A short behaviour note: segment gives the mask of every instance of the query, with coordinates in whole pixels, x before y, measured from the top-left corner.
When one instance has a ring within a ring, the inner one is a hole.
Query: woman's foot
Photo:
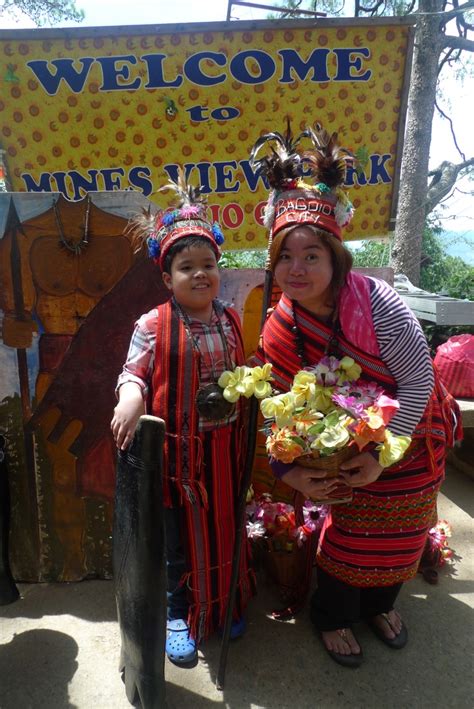
[[[324,646],[329,655],[339,664],[348,667],[358,667],[362,663],[363,657],[361,648],[351,629],[346,628],[329,631],[322,631],[321,636]]]
[[[395,649],[401,649],[406,645],[408,638],[408,632],[398,612],[392,609],[391,611],[375,616],[368,621],[369,625],[378,637],[388,646]]]

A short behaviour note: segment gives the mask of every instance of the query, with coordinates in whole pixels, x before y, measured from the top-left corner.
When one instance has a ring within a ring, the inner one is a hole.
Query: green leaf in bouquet
[[[339,422],[341,418],[341,411],[339,410],[334,410],[327,414],[324,420],[326,422],[326,426],[336,426]]]
[[[324,431],[326,426],[324,422],[320,421],[309,427],[307,432],[309,436],[314,436],[319,434],[323,431]]]
[[[292,441],[293,441],[299,445],[303,448],[305,448],[307,444],[307,442],[302,438],[296,435],[291,435],[290,437]]]

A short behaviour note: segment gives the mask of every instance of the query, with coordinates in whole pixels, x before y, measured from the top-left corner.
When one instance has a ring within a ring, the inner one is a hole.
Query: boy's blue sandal
[[[182,619],[167,620],[167,628],[165,650],[167,656],[174,664],[188,664],[194,662],[197,658],[197,648],[196,641],[189,636],[189,628],[186,622]]]
[[[232,621],[231,628],[230,637],[231,641],[240,637],[245,633],[246,629],[246,622],[243,616],[240,620],[236,620]]]
[[[244,617],[240,618],[242,619],[237,620],[233,620],[231,624],[230,639],[234,640],[241,637],[245,633],[246,629],[246,622]],[[222,637],[223,631],[223,627],[218,627],[218,635]]]

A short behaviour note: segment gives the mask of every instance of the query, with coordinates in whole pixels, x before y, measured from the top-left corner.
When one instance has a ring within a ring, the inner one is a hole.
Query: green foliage
[[[243,250],[239,251],[225,251],[222,256],[219,262],[219,266],[222,268],[232,269],[255,268],[264,268],[265,264],[266,254],[266,250]]]
[[[0,5],[0,16],[8,15],[14,18],[20,13],[24,13],[27,16],[38,26],[53,25],[57,24],[63,20],[71,20],[75,22],[81,22],[84,17],[84,11],[77,8],[75,4],[74,0],[4,0]]]
[[[474,300],[474,268],[465,262],[461,258],[448,255],[439,238],[441,231],[438,227],[427,225],[424,230],[422,252],[420,278],[420,287],[425,290],[436,293],[462,299]]]
[[[436,224],[427,224],[424,231],[422,249],[420,280],[420,287],[429,292],[440,294],[455,298],[474,300],[474,267],[465,262],[461,258],[448,255],[440,237],[442,231]],[[390,245],[368,240],[356,249],[352,249],[349,241],[347,245],[353,253],[355,267],[382,267],[390,265]]]
[[[353,255],[354,263],[353,265],[360,268],[365,267],[375,268],[387,266],[389,265],[390,252],[390,245],[387,243],[382,243],[377,241],[367,240],[357,249],[351,248],[350,241],[346,244],[350,249]]]

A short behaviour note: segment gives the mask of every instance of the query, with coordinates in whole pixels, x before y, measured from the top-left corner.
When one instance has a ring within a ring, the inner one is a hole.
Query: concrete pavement
[[[370,709],[466,709],[474,704],[473,640],[474,568],[471,549],[474,509],[473,480],[461,472],[450,469],[440,498],[439,517],[448,519],[453,527],[452,547],[457,551],[455,564],[441,569],[439,585],[431,586],[419,575],[403,589],[398,606],[409,630],[410,642],[402,652],[386,648],[364,625],[355,629],[366,656],[363,666],[356,670],[339,667],[327,655],[309,623],[307,609],[290,622],[273,621],[268,615],[275,602],[274,592],[263,580],[248,613],[248,630],[245,637],[233,643],[229,651],[225,688],[223,692],[216,691],[215,682],[219,656],[219,641],[214,637],[201,649],[199,665],[192,669],[179,669],[166,661],[167,691],[171,707],[249,709],[342,709],[347,707]],[[74,584],[48,584],[20,585],[21,601],[0,608],[0,709],[124,709],[130,707],[117,669],[120,646],[112,582],[95,580]]]

